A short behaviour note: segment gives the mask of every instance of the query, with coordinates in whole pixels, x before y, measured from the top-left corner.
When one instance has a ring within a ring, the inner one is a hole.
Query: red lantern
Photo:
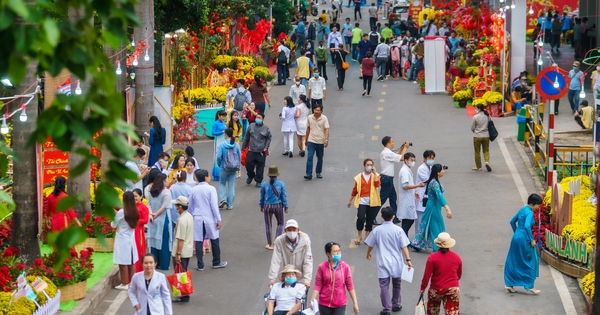
[[[216,30],[217,33],[220,33],[221,32],[221,28],[217,27]]]
[[[170,41],[171,39],[171,43],[172,41],[173,43],[177,40],[176,39],[175,37],[171,37]]]
[[[185,47],[186,51],[190,51],[191,49],[191,47],[189,46],[187,46]]]

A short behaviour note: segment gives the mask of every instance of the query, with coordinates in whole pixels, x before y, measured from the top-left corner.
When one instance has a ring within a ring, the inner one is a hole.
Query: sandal
[[[265,248],[269,250],[273,250],[274,249],[272,245],[267,244],[265,247]]]
[[[360,245],[361,243],[361,239],[355,239],[354,242],[355,245]]]
[[[475,168],[477,167],[471,169],[474,171],[482,171],[482,169],[480,168]]]

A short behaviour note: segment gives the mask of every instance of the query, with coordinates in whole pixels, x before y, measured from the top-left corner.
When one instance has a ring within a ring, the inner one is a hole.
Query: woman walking
[[[378,209],[381,205],[381,200],[379,194],[378,188],[381,184],[380,180],[380,176],[376,171],[373,160],[369,158],[366,158],[363,163],[364,171],[354,177],[354,186],[352,190],[350,199],[347,205],[349,209],[354,199],[354,205],[357,209],[357,215],[356,226],[358,233],[355,241],[355,245],[359,245],[362,240],[362,231],[365,230],[365,239],[367,238],[372,230],[372,224],[377,214]]]
[[[149,210],[143,202],[143,195],[141,189],[134,189],[133,194],[136,206],[138,210],[139,214],[139,218],[137,226],[134,231],[135,237],[135,242],[138,255],[138,260],[135,264],[135,272],[143,271],[142,260],[143,255],[146,253],[147,249],[146,235],[145,230],[145,226],[149,221]]]
[[[166,136],[166,130],[161,125],[159,119],[155,116],[151,116],[149,120],[150,129],[150,133],[144,133],[148,138],[148,142],[150,146],[150,151],[148,159],[148,166],[151,167],[157,162],[158,158],[158,154],[163,151],[163,145],[165,144]]]
[[[398,77],[401,57],[400,51],[400,47],[396,45],[392,45],[391,48],[390,52],[391,56],[391,74],[393,78],[393,80],[398,80]]]
[[[431,254],[427,260],[424,273],[421,284],[420,293],[422,299],[426,288],[430,282],[428,293],[427,306],[427,314],[434,315],[440,314],[440,306],[443,302],[446,315],[459,315],[459,308],[460,296],[459,281],[462,275],[462,261],[459,255],[449,250],[454,246],[456,242],[448,233],[442,231],[433,242],[440,248],[437,252]]]
[[[116,228],[113,257],[113,262],[119,265],[121,284],[115,287],[115,289],[122,290],[128,290],[130,281],[134,273],[134,266],[138,259],[137,247],[135,243],[134,232],[138,225],[139,217],[139,212],[135,200],[133,192],[128,191],[123,194],[123,208],[116,212],[113,223],[111,221],[111,227]]]
[[[493,170],[489,164],[490,155],[489,152],[489,145],[490,141],[489,139],[488,124],[490,120],[489,113],[485,109],[485,108],[482,104],[478,104],[476,108],[476,114],[473,118],[472,122],[471,129],[474,135],[473,138],[475,157],[475,161],[476,167],[471,170],[478,171],[482,171],[481,160],[481,150],[483,150],[483,154],[486,168],[489,173]]]
[[[272,226],[272,217],[274,214],[277,221],[277,229],[276,236],[281,235],[283,231],[284,219],[284,211],[288,214],[288,207],[285,183],[277,179],[280,174],[276,165],[270,165],[267,175],[270,177],[270,181],[262,183],[260,193],[260,201],[259,203],[261,212],[263,212],[264,216],[267,242],[266,249],[273,250],[273,246],[271,234]]]
[[[225,140],[223,132],[227,127],[225,122],[227,117],[227,113],[224,109],[216,113],[216,119],[212,127],[212,134],[214,138],[213,156],[214,158],[213,163],[212,174],[212,178],[217,181],[220,180],[220,170],[217,164],[217,154],[219,150],[220,145]],[[159,263],[160,265],[160,258]]]
[[[318,266],[313,292],[310,300],[312,301],[318,297],[319,310],[321,315],[342,315],[346,314],[346,306],[347,302],[346,289],[348,292],[353,302],[353,308],[354,314],[359,314],[359,308],[353,282],[351,271],[349,265],[341,260],[341,249],[338,243],[330,242],[325,245],[325,252],[328,259]]]
[[[344,46],[343,44],[339,44],[339,46],[337,50],[335,50],[335,60],[334,60],[337,73],[337,76],[338,90],[343,90],[343,85],[344,87],[346,69],[344,69],[342,65],[345,60],[346,56],[350,53],[348,51],[344,50]],[[331,56],[334,56],[333,52]]]
[[[306,138],[307,122],[308,116],[312,113],[308,106],[308,103],[306,95],[302,94],[299,97],[299,102],[296,106],[299,113],[298,117],[295,118],[296,127],[297,131],[297,136],[299,151],[299,155],[304,158],[306,151]]]
[[[255,104],[256,108],[263,114],[265,113],[267,106],[270,106],[270,98],[267,87],[263,84],[260,76],[256,75],[254,77],[255,82],[249,86],[248,90],[251,95],[251,99]],[[244,128],[248,128],[245,125]]]
[[[300,112],[295,106],[294,102],[290,96],[284,96],[284,107],[281,114],[282,124],[281,130],[283,134],[284,140],[284,151],[283,155],[292,158],[293,156],[293,149],[294,135],[297,130],[296,125],[295,118],[299,117]]]
[[[372,58],[372,53],[367,51],[365,58],[362,59],[361,67],[362,67],[363,90],[362,96],[368,95],[366,96],[371,98],[371,88],[374,70],[376,66],[375,62]]]
[[[128,291],[128,295],[136,314],[144,315],[148,314],[157,315],[172,315],[173,313],[169,285],[164,274],[155,271],[156,262],[155,257],[149,253],[143,256],[142,263],[144,270],[133,275],[130,286]]]
[[[58,176],[55,180],[54,191],[48,196],[45,199],[46,229],[47,229],[53,232],[59,232],[71,225],[72,221],[77,225],[81,227],[81,224],[77,217],[76,213],[71,209],[64,211],[58,211],[57,207],[59,200],[67,196],[65,191],[66,187],[66,179],[62,176]]]
[[[153,255],[157,258],[158,264],[158,268],[162,270],[169,270],[170,260],[172,248],[172,244],[173,230],[171,226],[170,216],[171,200],[171,193],[166,187],[167,182],[166,175],[162,174],[158,174],[155,179],[150,190],[150,195],[148,199],[150,207],[150,211],[151,223],[148,227],[148,232],[147,241]]]
[[[409,52],[409,47],[407,44],[407,40],[404,40],[400,49],[401,57],[400,65],[401,71],[401,75],[403,80],[408,80],[407,74],[409,67],[410,69],[409,57],[410,53]]]
[[[444,189],[440,182],[445,173],[445,168],[440,164],[434,164],[431,169],[431,174],[426,184],[427,187],[425,193],[426,197],[426,207],[422,219],[420,230],[413,240],[411,245],[414,250],[419,251],[431,247],[435,253],[438,249],[438,246],[432,242],[441,232],[446,231],[441,209],[444,208],[448,219],[452,219],[452,213],[443,195]]]
[[[532,227],[535,223],[533,211],[537,210],[543,201],[539,195],[535,194],[531,194],[528,198],[527,205],[520,209],[516,215],[511,219],[510,223],[514,233],[512,237],[511,242],[505,264],[504,273],[505,288],[507,292],[516,293],[514,286],[522,286],[528,291],[534,294],[538,294],[542,292],[534,287],[535,280],[539,275],[539,258],[537,254],[536,243],[532,234]]]
[[[241,154],[240,147],[233,136],[233,129],[229,128],[224,131],[226,141],[223,142],[220,147],[217,156],[217,163],[220,168],[220,181],[219,190],[220,200],[219,207],[222,208],[226,206],[228,210],[232,210],[235,196],[235,181],[241,166]],[[233,150],[234,155],[230,154],[229,150]],[[237,169],[231,167],[237,165]],[[236,159],[235,161],[231,161],[231,159]],[[226,184],[228,188],[226,191]]]

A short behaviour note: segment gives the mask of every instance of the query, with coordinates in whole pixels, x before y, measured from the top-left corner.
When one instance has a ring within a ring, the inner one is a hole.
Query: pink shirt
[[[329,261],[325,261],[318,266],[315,282],[314,289],[319,292],[318,304],[332,308],[344,306],[347,304],[347,299],[346,292],[344,289],[344,285],[348,291],[354,290],[354,287],[351,273],[349,265],[342,261],[340,261],[339,265],[335,270],[330,266]]]

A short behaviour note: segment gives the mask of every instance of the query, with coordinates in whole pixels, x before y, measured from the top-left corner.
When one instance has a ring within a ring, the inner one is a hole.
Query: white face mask
[[[414,168],[415,162],[416,161],[411,161],[413,162],[409,162],[408,165],[408,166],[412,168],[413,166]]]
[[[372,166],[366,166],[365,169],[366,172],[371,172],[372,170]]]
[[[287,237],[291,240],[295,240],[297,238],[298,232],[293,231],[290,231],[286,232]]]

